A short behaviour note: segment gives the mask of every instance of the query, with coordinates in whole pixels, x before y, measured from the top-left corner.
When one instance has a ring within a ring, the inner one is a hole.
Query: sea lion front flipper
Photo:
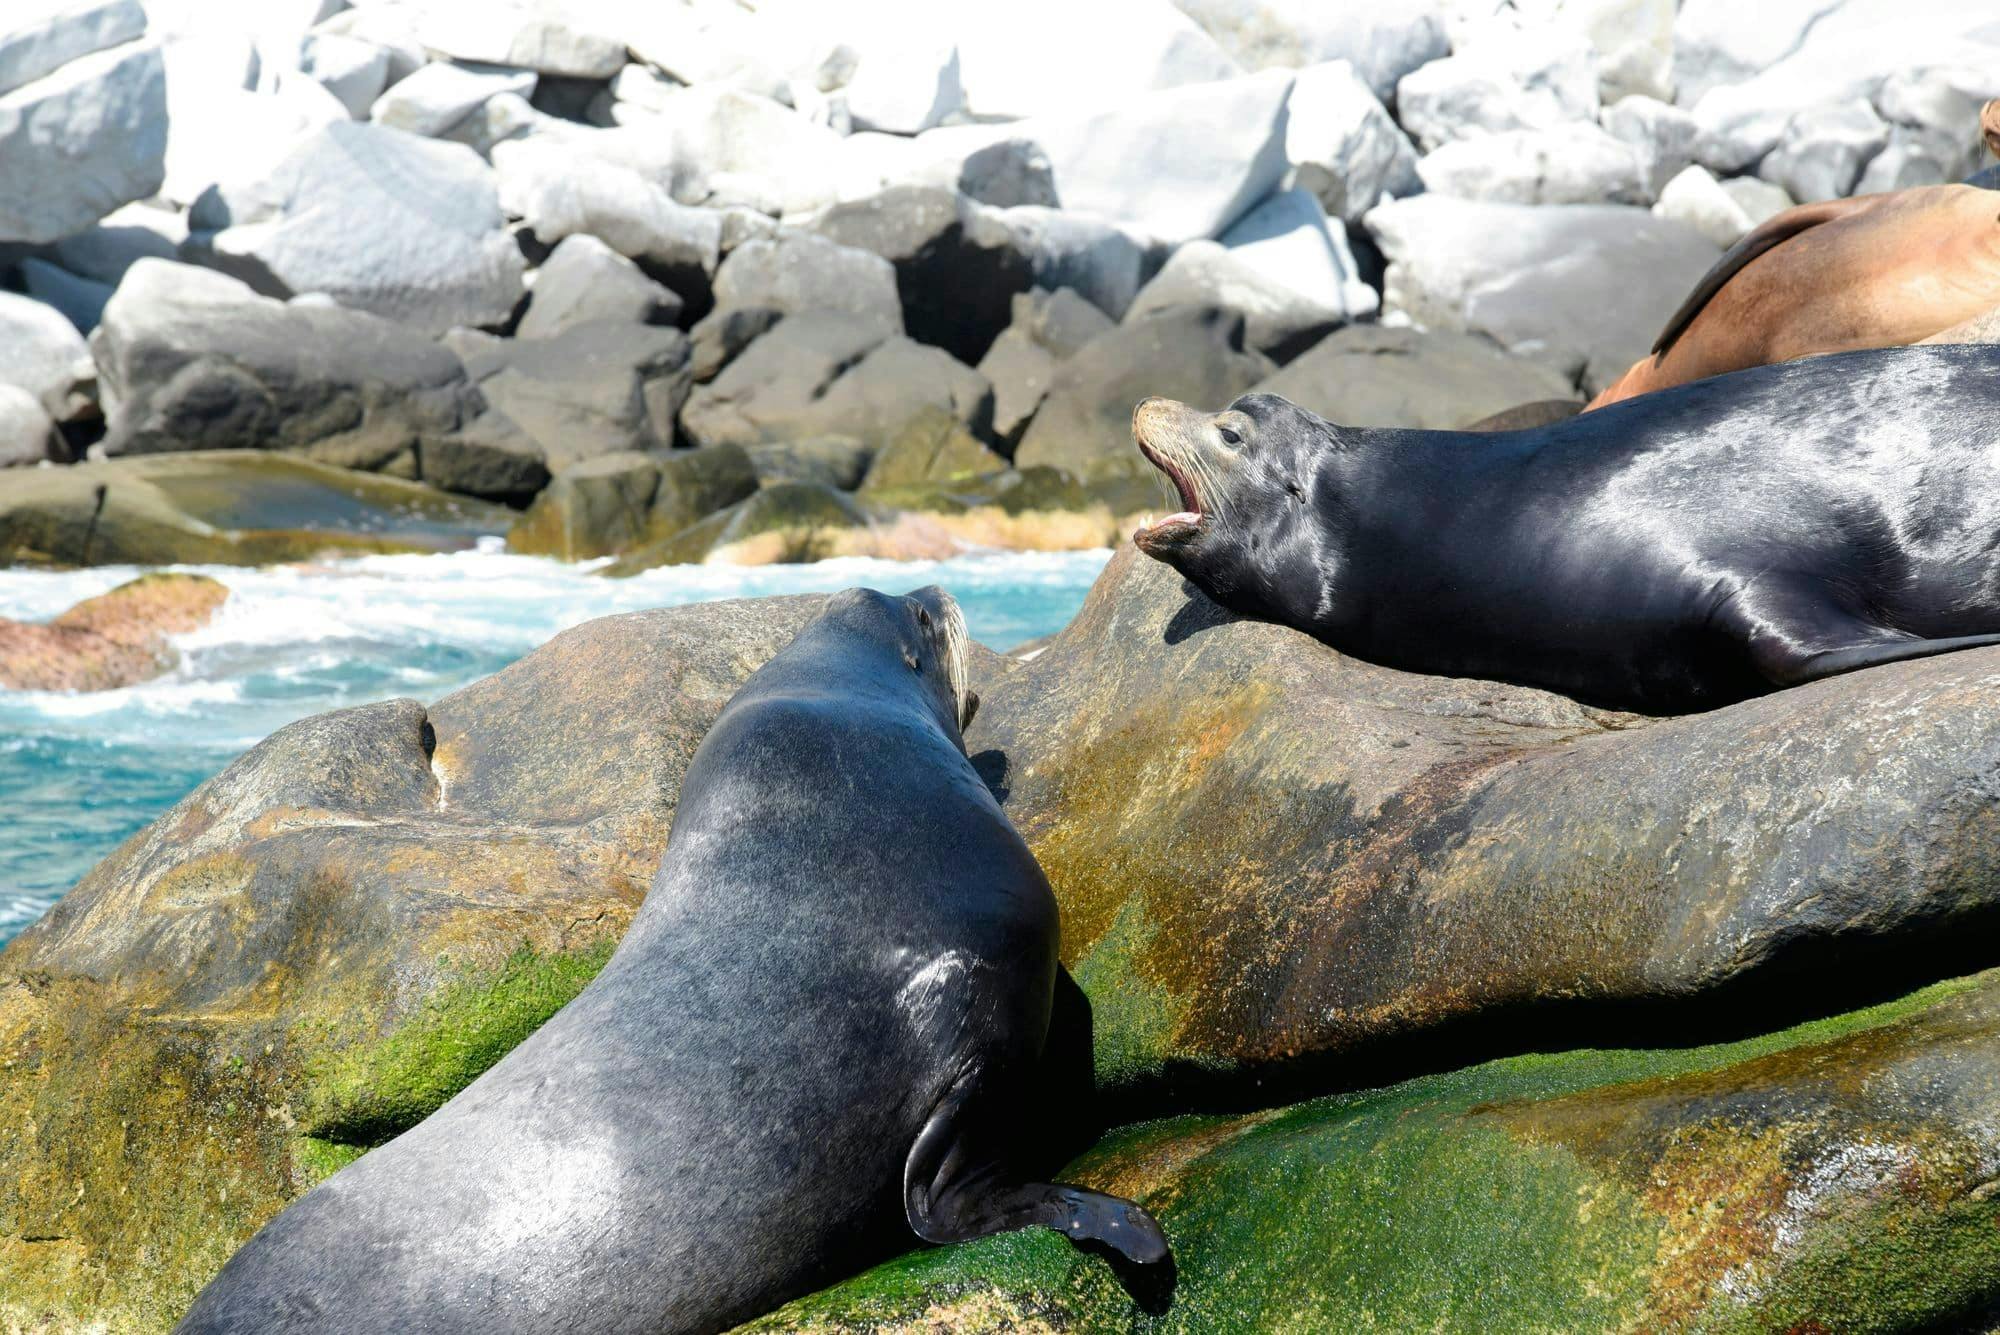
[[[1002,1121],[991,1113],[998,1101],[981,1097],[982,1073],[976,1071],[961,1078],[938,1104],[914,1143],[906,1161],[904,1191],[907,1219],[914,1232],[929,1243],[957,1242],[1036,1225],[1054,1229],[1077,1243],[1093,1241],[1111,1248],[1135,1264],[1150,1265],[1169,1258],[1168,1244],[1156,1221],[1136,1202],[1066,1184],[1011,1181],[1006,1173]]]
[[[1865,197],[1804,204],[1777,213],[1738,240],[1702,278],[1667,323],[1650,351],[1657,358],[1665,355],[1681,335],[1722,288],[1750,263],[1775,247],[1809,229],[1865,206]]]

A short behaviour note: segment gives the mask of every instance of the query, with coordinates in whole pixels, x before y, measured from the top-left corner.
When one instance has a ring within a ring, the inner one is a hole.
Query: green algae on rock
[[[1136,1304],[1106,1268],[1042,1229],[907,1255],[751,1324],[748,1331],[932,1330],[939,1310],[1013,1312],[1032,1329],[1086,1331],[1786,1329],[1901,1330],[1973,1316],[2000,1297],[2000,1205],[1990,1190],[2000,1155],[1991,1130],[2000,1111],[2000,972],[1933,986],[1896,1002],[1752,1039],[1693,1049],[1587,1051],[1514,1057],[1376,1090],[1241,1116],[1176,1118],[1117,1131],[1065,1171],[1066,1179],[1137,1196],[1160,1220],[1175,1248],[1179,1280],[1170,1306]]]

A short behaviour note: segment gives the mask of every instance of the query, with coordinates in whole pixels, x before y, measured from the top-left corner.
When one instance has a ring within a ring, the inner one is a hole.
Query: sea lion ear
[[[976,715],[981,702],[979,694],[975,691],[967,689],[961,710],[959,724],[961,731],[968,728]]]

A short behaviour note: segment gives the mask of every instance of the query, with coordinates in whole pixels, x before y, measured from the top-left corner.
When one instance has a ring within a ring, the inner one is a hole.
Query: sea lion
[[[1233,611],[1298,627],[1343,652],[1404,670],[1505,680],[1558,691],[1588,702],[1658,714],[1701,709],[1841,672],[2000,641],[2000,352],[1984,347],[1934,346],[1845,353],[1710,378],[1532,430],[1485,434],[1338,427],[1274,395],[1250,394],[1216,415],[1158,398],[1137,405],[1132,429],[1139,449],[1176,487],[1182,511],[1137,530],[1135,542]]]
[[[942,1243],[1035,1224],[1105,1245],[1142,1264],[1166,1258],[1163,1234],[1139,1206],[1092,1191],[1026,1180],[1011,1160],[1028,1126],[1067,1114],[1029,1096],[1048,1035],[1057,946],[1057,904],[1033,857],[965,757],[961,728],[970,717],[963,616],[947,594],[931,588],[903,597],[850,589],[743,685],[691,760],[657,880],[603,973],[548,1023],[424,1122],[332,1176],[274,1218],[225,1265],[180,1324],[183,1332],[706,1332],[728,1327],[855,1270],[911,1236]]]
[[[1712,375],[1814,355],[1916,343],[2000,305],[2000,192],[1967,185],[1940,185],[1801,205],[1776,214],[1739,240],[1698,283],[1644,357],[1591,401],[1589,409]],[[2000,138],[2000,102],[1986,107],[1988,140]]]

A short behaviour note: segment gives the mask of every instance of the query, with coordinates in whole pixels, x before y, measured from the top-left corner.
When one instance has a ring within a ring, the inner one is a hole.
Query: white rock
[[[1467,46],[1404,76],[1398,87],[1398,112],[1403,126],[1426,152],[1453,139],[1508,130],[1545,128],[1567,122],[1595,119],[1600,105],[1591,45],[1583,36],[1554,28],[1527,32],[1495,24],[1484,26]]]
[[[1180,0],[1180,5],[1248,71],[1275,66],[1304,67],[1337,60],[1348,61],[1380,102],[1392,102],[1401,77],[1422,65],[1450,54],[1441,4],[1410,0],[1388,5],[1377,0]]]
[[[1299,70],[1288,104],[1286,151],[1298,184],[1316,194],[1327,213],[1354,222],[1385,195],[1399,197],[1421,189],[1415,149],[1365,82],[1346,60],[1333,60]]]
[[[733,0],[693,0],[689,3],[622,4],[617,7],[615,31],[625,40],[632,57],[663,70],[679,83],[714,90],[733,88],[768,98],[782,97],[792,76],[813,60],[820,41],[818,24],[800,24],[794,11],[746,7]]]
[[[722,214],[715,210],[681,205],[662,187],[631,167],[575,151],[571,143],[557,135],[502,143],[493,152],[502,209],[523,221],[541,243],[552,246],[572,235],[594,236],[623,256],[680,274],[691,269],[711,278],[719,262]]]
[[[490,160],[497,145],[543,133],[560,133],[568,127],[564,123],[534,108],[526,98],[514,93],[501,93],[492,97],[437,137],[470,147],[482,157]]]
[[[1595,392],[1645,354],[1667,318],[1719,256],[1721,250],[1690,229],[1637,208],[1615,205],[1533,206],[1458,200],[1432,193],[1386,203],[1369,214],[1364,223],[1390,263],[1385,276],[1384,313],[1419,325],[1486,333],[1512,352],[1546,362]]]
[[[0,468],[32,465],[53,457],[60,442],[54,423],[33,395],[11,384],[0,383]]]
[[[387,85],[391,64],[391,53],[388,48],[362,39],[329,33],[311,33],[303,40],[300,56],[300,69],[322,85],[346,108],[351,119],[363,119]]]
[[[425,136],[441,136],[496,95],[511,94],[525,98],[531,96],[538,79],[533,70],[486,65],[464,65],[442,61],[430,63],[386,90],[370,107],[369,119],[383,126]]]
[[[1857,195],[1958,182],[1973,173],[1979,165],[1975,150],[1936,131],[1893,124],[1889,130],[1888,142],[1869,162],[1850,192]]]
[[[180,206],[191,205],[205,190],[225,180],[263,176],[325,125],[351,120],[347,107],[313,77],[294,71],[273,73],[267,91],[255,91],[263,65],[253,45],[241,36],[225,34],[179,37],[165,46],[168,116],[165,176],[158,193]]]
[[[363,8],[347,9],[324,20],[313,29],[314,35],[328,35],[367,41],[387,52],[389,63],[384,86],[391,85],[428,63],[431,57],[418,35],[418,16],[405,5],[393,3],[370,3]]]
[[[1653,210],[1656,215],[1673,220],[1691,228],[1716,245],[1727,249],[1756,225],[1748,212],[1703,166],[1693,163],[1668,182]]]
[[[541,73],[587,79],[609,79],[627,62],[626,42],[608,33],[570,24],[558,9],[507,3],[503,0],[432,0],[419,11],[418,34],[427,47],[459,60],[528,68]]]
[[[1333,226],[1312,192],[1296,188],[1272,195],[1222,234],[1220,241],[1233,258],[1277,284],[1288,285],[1304,297],[1341,312],[1343,318],[1352,319],[1375,313],[1380,303],[1376,291],[1360,279],[1343,227]]]
[[[1645,203],[1652,199],[1644,181],[1640,156],[1633,146],[1591,123],[1576,122],[1537,130],[1515,130],[1446,142],[1420,159],[1416,167],[1426,189],[1454,197],[1531,204],[1553,204],[1606,202]]]
[[[1657,198],[1668,182],[1694,161],[1698,124],[1687,110],[1644,94],[1632,94],[1604,108],[1599,121],[1610,134],[1630,145],[1639,155],[1648,195]]]
[[[1740,177],[1721,181],[1722,189],[1743,208],[1754,226],[1796,204],[1783,187],[1752,177]]]
[[[147,27],[146,13],[137,0],[10,0],[0,27],[0,95],[51,74],[68,62],[142,37]]]
[[[683,91],[684,87],[644,65],[627,64],[610,83],[608,92],[612,100],[610,111],[614,124],[625,124],[634,119],[653,115],[667,110],[670,100]]]
[[[0,384],[12,385],[30,393],[53,420],[67,420],[90,401],[97,373],[86,343],[72,323],[52,307],[16,293],[0,292]]]
[[[912,134],[934,127],[966,106],[959,49],[951,24],[952,6],[935,4],[932,0],[877,0],[869,5],[847,7],[835,31],[832,51],[803,90],[795,88],[792,99],[795,109],[807,111],[800,91],[829,96],[824,114],[836,131],[843,114],[853,129]]]
[[[176,258],[179,244],[188,235],[184,215],[142,201],[123,206],[104,217],[93,227],[56,242],[53,256],[65,269],[84,277],[115,285],[134,261],[143,257]]]
[[[1001,209],[1000,216],[1031,260],[1034,287],[1054,291],[1068,286],[1116,321],[1125,315],[1139,290],[1146,267],[1147,248],[1122,228],[1103,220],[1041,206],[1026,205]]]
[[[507,318],[520,298],[525,265],[502,219],[492,170],[465,146],[428,140],[382,126],[343,121],[320,129],[263,180],[206,194],[191,214],[190,253],[220,270],[255,276],[256,285],[279,296],[320,290],[346,306],[389,317],[435,335],[454,325],[495,324]],[[421,195],[410,192],[410,181],[425,182]]]
[[[838,200],[842,137],[773,100],[737,90],[696,87],[671,100],[665,110],[642,127],[629,127],[656,138],[671,154],[674,195],[684,203],[712,205],[741,204],[775,215],[806,214]]]
[[[1601,98],[1608,102],[1637,93],[1665,100],[1673,94],[1675,0],[1513,0],[1517,21],[1527,28],[1546,26],[1566,28],[1588,38],[1596,54]]]
[[[1129,104],[1132,99],[1158,90],[1230,79],[1244,72],[1200,27],[1166,0],[1017,0],[1001,5],[986,0],[959,0],[951,6],[967,113],[982,120],[1077,114],[1085,110]]]
[[[0,241],[48,242],[78,231],[123,204],[155,194],[163,180],[167,124],[166,79],[158,45],[138,40],[68,62],[52,73],[0,96]]]
[[[1147,94],[1114,109],[1072,118],[1038,118],[1011,128],[1043,146],[1053,167],[1056,191],[1065,209],[1091,213],[1174,245],[1196,238],[1214,238],[1274,187],[1286,172],[1287,103],[1294,75],[1276,70],[1241,78]]]
[[[1864,166],[1888,143],[1888,127],[1866,102],[1855,102],[1814,108],[1794,116],[1777,148],[1759,166],[1758,175],[1783,186],[1794,199],[1804,202],[1841,198],[1851,192]]]

